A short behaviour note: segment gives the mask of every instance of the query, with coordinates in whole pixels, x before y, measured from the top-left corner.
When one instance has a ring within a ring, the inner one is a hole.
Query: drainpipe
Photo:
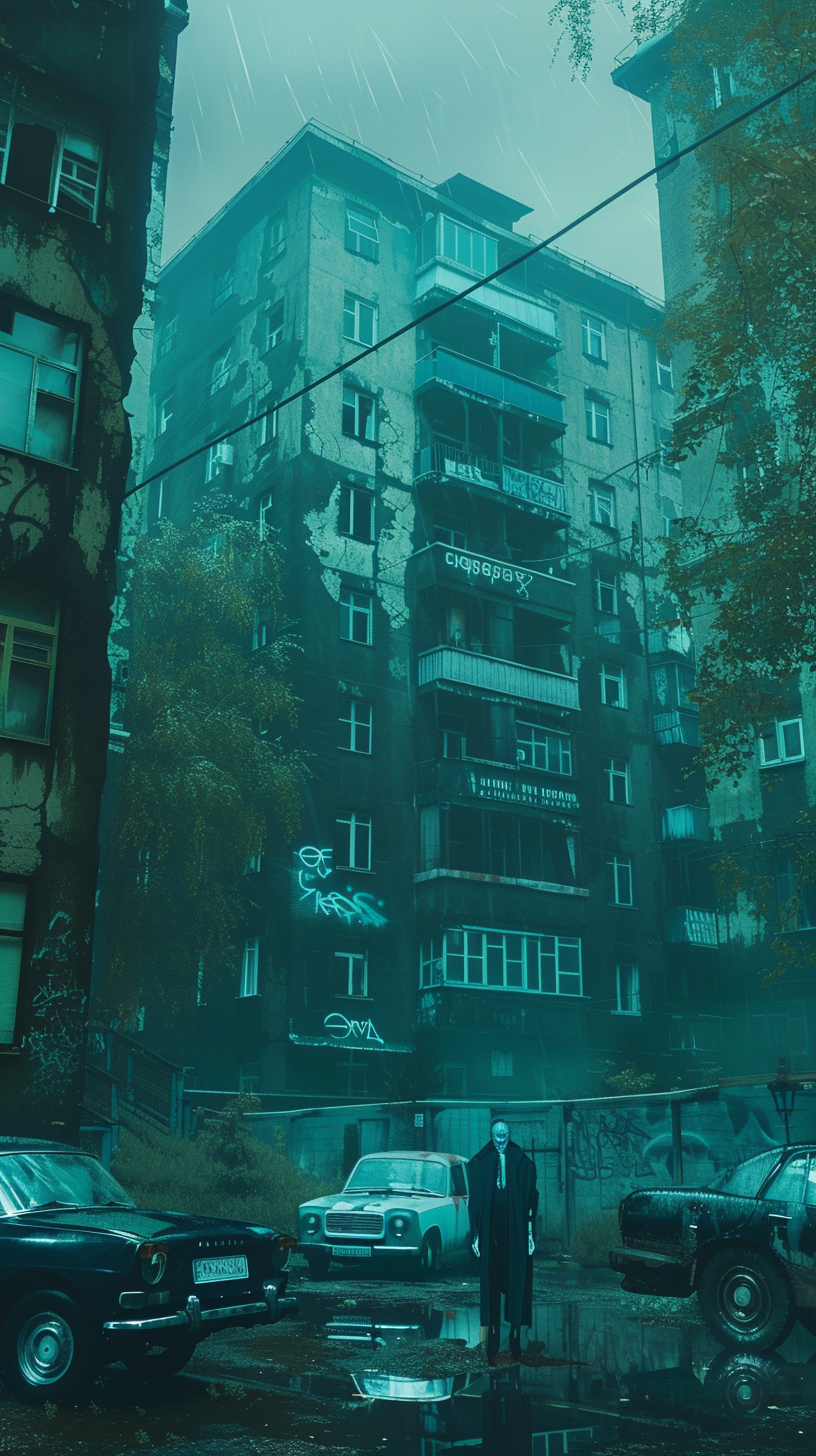
[[[677,1185],[683,1185],[682,1124],[682,1103],[678,1100],[673,1100],[671,1104],[672,1169],[673,1182]]]

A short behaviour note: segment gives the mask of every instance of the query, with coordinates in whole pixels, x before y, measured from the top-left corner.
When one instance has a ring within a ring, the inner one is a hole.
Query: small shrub
[[[258,1142],[243,1124],[244,1112],[254,1110],[255,1099],[239,1096],[212,1117],[192,1140],[145,1130],[138,1133],[123,1129],[113,1168],[114,1174],[137,1204],[145,1208],[236,1219],[296,1233],[299,1204],[330,1190],[295,1166],[284,1152],[281,1138],[275,1147]]]
[[[620,1243],[620,1234],[616,1212],[605,1211],[579,1224],[573,1235],[570,1247],[570,1256],[585,1268],[608,1267],[608,1251]]]

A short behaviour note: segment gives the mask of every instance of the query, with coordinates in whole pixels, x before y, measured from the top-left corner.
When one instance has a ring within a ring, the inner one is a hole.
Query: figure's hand
[[[532,1232],[528,1232],[528,1252],[531,1257],[535,1250],[535,1243]]]
[[[478,1232],[474,1238],[472,1244],[472,1249],[475,1257],[480,1258],[479,1239]]]

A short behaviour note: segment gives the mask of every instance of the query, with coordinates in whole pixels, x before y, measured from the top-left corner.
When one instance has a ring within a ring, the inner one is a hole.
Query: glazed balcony
[[[449,480],[460,481],[474,487],[497,492],[508,498],[509,502],[528,505],[538,513],[565,522],[570,519],[571,509],[566,487],[558,481],[510,466],[502,466],[491,460],[469,454],[453,446],[438,441],[415,452],[414,481],[437,480],[441,483]]]
[[[576,710],[580,708],[577,678],[528,666],[451,646],[438,646],[418,655],[418,689],[445,688],[490,700],[504,700],[530,702]]]
[[[689,944],[716,949],[719,943],[717,913],[711,910],[689,907],[672,907],[666,911],[665,928],[666,941],[673,944]]]
[[[513,562],[487,557],[480,553],[436,543],[421,549],[412,556],[411,563],[416,589],[420,590],[435,585],[462,586],[468,583],[489,597],[502,596],[546,610],[551,610],[561,616],[574,610],[575,587],[573,582],[550,573],[543,573]]]
[[[538,335],[541,343],[553,353],[559,348],[556,317],[554,310],[529,295],[508,287],[497,280],[482,285],[472,298],[471,306],[484,309],[513,325],[519,326]],[[443,297],[458,294],[474,282],[473,271],[448,258],[434,258],[417,270],[416,301],[426,304],[431,296]]]
[[[422,392],[437,387],[465,394],[482,402],[508,409],[543,422],[557,435],[565,430],[563,395],[438,346],[416,363],[415,392]]]
[[[682,841],[691,840],[709,842],[709,810],[707,806],[680,805],[664,809],[662,819],[662,836],[664,841]]]
[[[700,745],[699,721],[697,713],[687,709],[674,709],[670,711],[654,715],[654,730],[657,743],[661,746],[680,744],[696,747]]]

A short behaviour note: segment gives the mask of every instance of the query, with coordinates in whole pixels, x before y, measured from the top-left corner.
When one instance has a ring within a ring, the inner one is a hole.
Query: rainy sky
[[[298,0],[189,0],[192,21],[180,40],[166,214],[165,259],[171,256],[309,119],[315,119],[436,183],[461,171],[535,209],[517,229],[541,239],[654,163],[647,106],[611,85],[614,58],[631,40],[626,21],[607,0],[598,0],[595,65],[586,83],[572,79],[565,46],[552,64],[557,33],[547,22],[550,0]],[[565,250],[662,297],[656,191],[652,180],[562,241]]]

